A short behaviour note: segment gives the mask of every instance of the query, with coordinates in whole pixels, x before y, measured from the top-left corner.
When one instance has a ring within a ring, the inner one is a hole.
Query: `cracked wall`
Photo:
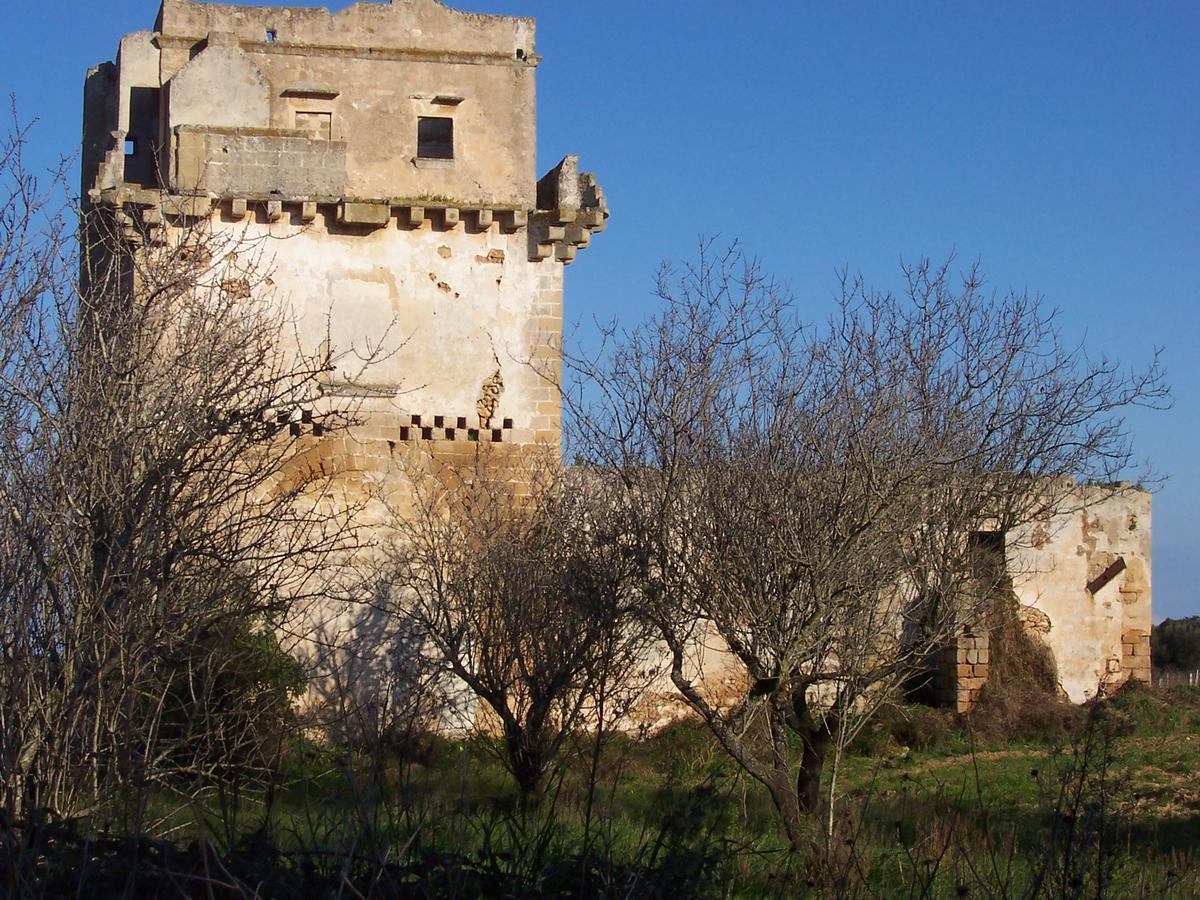
[[[1151,626],[1151,494],[1125,484],[1114,488],[1097,486],[1079,487],[1071,510],[1036,522],[1014,534],[1009,550],[1009,562],[1025,628],[1044,642],[1054,654],[1062,690],[1073,702],[1082,702],[1130,678],[1150,681],[1149,635]]]

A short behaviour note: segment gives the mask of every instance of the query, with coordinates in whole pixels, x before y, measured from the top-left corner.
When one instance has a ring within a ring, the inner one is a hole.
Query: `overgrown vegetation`
[[[1177,620],[1167,619],[1153,627],[1151,634],[1151,651],[1155,666],[1164,669],[1189,670],[1200,670],[1200,617],[1189,617]]]
[[[660,896],[1190,897],[1200,888],[1200,778],[1192,764],[1200,738],[1200,690],[1158,691],[1134,684],[1074,717],[1063,741],[1027,736],[1019,740],[984,739],[973,730],[971,718],[923,708],[895,707],[855,744],[845,764],[845,837],[801,859],[776,837],[771,805],[698,724],[681,723],[646,741],[618,738],[606,746],[597,774],[599,800],[589,821],[583,815],[593,773],[587,754],[571,753],[535,816],[521,812],[518,788],[480,739],[465,744],[437,738],[421,763],[380,747],[339,748],[292,741],[276,780],[224,803],[213,795],[176,817],[171,837],[110,832],[95,820],[46,821],[7,833],[24,845],[7,856],[6,882],[45,897],[81,892],[99,896],[329,897]]]
[[[0,149],[0,880],[9,896],[658,896],[935,895],[1052,896],[1174,888],[1191,863],[1138,858],[1135,755],[1166,729],[1194,732],[1196,697],[1130,690],[1081,714],[1058,701],[1046,658],[1021,627],[1002,570],[983,578],[969,536],[986,522],[1001,533],[1069,502],[1068,477],[1112,476],[1132,459],[1123,410],[1167,401],[1158,362],[1137,373],[1069,348],[1036,297],[987,295],[974,268],[956,284],[949,265],[907,268],[899,297],[846,278],[835,318],[812,328],[796,321],[794,300],[736,248],[658,283],[663,312],[626,332],[612,327],[598,356],[574,360],[573,473],[552,464],[512,477],[476,448],[472,464],[425,461],[388,556],[363,554],[358,511],[323,465],[296,462],[303,425],[317,438],[355,424],[355,410],[323,390],[337,351],[327,339],[313,354],[284,341],[293,324],[272,291],[263,246],[177,210],[144,216],[80,209],[78,233],[23,168],[19,130]],[[311,675],[280,647],[311,607],[355,592],[392,643],[370,659],[381,678],[358,684],[336,641],[319,648],[332,663],[331,717],[302,718],[293,703]],[[980,621],[994,633],[994,683],[969,719],[901,704],[901,691],[943,643]],[[620,731],[656,671],[664,647],[669,691],[696,718],[642,742]],[[732,666],[715,694],[699,648],[720,644]],[[1041,759],[1022,784],[993,762]]]

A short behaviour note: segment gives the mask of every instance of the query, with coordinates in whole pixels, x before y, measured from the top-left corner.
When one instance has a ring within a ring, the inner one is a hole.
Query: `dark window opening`
[[[129,119],[128,132],[124,140],[124,153],[125,157],[124,180],[129,183],[149,187],[157,187],[159,183],[160,125],[160,89],[147,86],[132,86],[129,93]]]
[[[516,55],[517,59],[525,60],[526,56],[526,52],[522,49],[516,49]]]
[[[265,42],[275,42],[277,38],[277,31],[274,29],[268,29],[265,33]]]
[[[446,117],[418,117],[418,157],[428,159],[454,159],[453,124],[453,119]]]
[[[972,573],[981,596],[988,596],[1007,583],[1006,545],[1004,531],[979,531],[969,534],[968,549]]]

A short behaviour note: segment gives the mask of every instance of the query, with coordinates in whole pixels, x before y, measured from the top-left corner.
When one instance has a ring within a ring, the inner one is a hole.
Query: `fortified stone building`
[[[605,224],[608,210],[593,176],[579,174],[575,157],[567,157],[539,182],[535,170],[535,52],[533,20],[461,13],[432,0],[356,4],[334,14],[322,9],[258,8],[179,0],[164,0],[154,30],[123,37],[117,60],[90,71],[85,90],[83,178],[87,198],[143,224],[174,217],[211,217],[215,226],[270,234],[274,287],[294,304],[305,341],[330,341],[341,351],[386,343],[376,365],[330,386],[372,400],[372,410],[406,418],[392,440],[558,442],[561,405],[554,384],[522,361],[545,359],[543,374],[555,374],[554,348],[561,339],[563,269]]]
[[[480,443],[559,447],[561,412],[559,390],[564,268],[606,223],[608,211],[598,183],[569,155],[539,180],[536,167],[535,77],[538,63],[532,19],[460,13],[432,0],[361,2],[335,13],[320,9],[236,6],[187,0],[164,0],[153,30],[124,36],[116,60],[90,70],[85,89],[82,169],[84,198],[130,226],[130,234],[187,221],[270,239],[271,280],[293,307],[302,343],[325,343],[347,366],[331,374],[327,392],[360,402],[365,422],[348,437],[310,435],[297,468],[337,469],[349,484],[370,482],[383,495],[403,487],[392,461],[398,447],[464,460]],[[1085,510],[1035,524],[1006,554],[1025,624],[1053,650],[1066,694],[1080,701],[1104,682],[1149,677],[1150,501],[1145,492],[1081,489]],[[988,636],[965,634],[946,658],[949,698],[965,710],[988,675]],[[353,366],[356,348],[374,360],[363,372]],[[291,424],[294,434],[314,429],[303,415]]]

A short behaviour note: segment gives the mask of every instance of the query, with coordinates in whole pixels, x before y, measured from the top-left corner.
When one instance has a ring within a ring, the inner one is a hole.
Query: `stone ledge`
[[[128,185],[92,193],[91,201],[103,207],[143,209],[161,208],[165,216],[203,217],[221,206],[235,222],[243,219],[252,209],[270,207],[272,222],[282,217],[283,211],[296,211],[303,223],[313,222],[321,210],[343,224],[387,225],[394,215],[401,228],[418,229],[427,225],[447,230],[463,228],[472,233],[486,234],[496,229],[509,234],[528,228],[529,211],[509,204],[482,204],[477,201],[459,203],[435,202],[419,202],[404,198],[381,199],[345,197],[325,194],[300,195],[247,191],[217,193],[209,192],[169,192]]]

